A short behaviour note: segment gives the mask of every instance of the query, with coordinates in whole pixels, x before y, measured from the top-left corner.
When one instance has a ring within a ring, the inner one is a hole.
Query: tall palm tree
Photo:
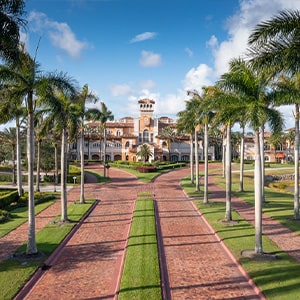
[[[18,60],[18,51],[20,35],[20,27],[24,27],[26,23],[25,19],[21,17],[24,15],[25,0],[1,0],[0,5],[0,57],[8,61],[12,62]]]
[[[198,91],[194,90],[195,91],[190,91],[187,93],[192,94],[198,99],[199,99],[199,105],[197,109],[197,115],[196,119],[198,123],[204,126],[204,150],[203,148],[204,154],[204,195],[203,202],[207,204],[208,202],[208,152],[209,144],[208,135],[209,125],[212,120],[213,116],[213,112],[209,110],[209,103],[210,99],[209,95],[211,94],[211,87],[204,87],[202,88],[203,92],[201,96]]]
[[[300,73],[300,56],[299,47],[300,25],[300,10],[284,10],[270,19],[257,24],[248,40],[250,46],[249,55],[254,66],[258,68],[276,68],[277,73],[285,73],[293,77]],[[299,211],[296,207],[299,200],[299,97],[295,103],[295,141],[294,145],[295,149],[294,155],[295,159],[295,178],[294,201],[295,206],[294,211],[294,218],[299,219]]]
[[[17,185],[19,197],[23,195],[22,175],[21,154],[21,126],[25,119],[26,115],[26,109],[23,104],[23,97],[18,94],[16,90],[11,88],[10,82],[7,83],[1,82],[0,91],[0,123],[4,124],[14,120],[16,128],[16,154],[17,176]]]
[[[244,119],[255,132],[255,182],[254,186],[255,192],[255,253],[259,254],[263,254],[262,239],[262,171],[261,160],[260,137],[260,131],[262,127],[262,124],[268,123],[273,133],[274,132],[281,132],[283,122],[280,114],[277,110],[266,105],[268,95],[266,92],[270,77],[263,72],[259,73],[252,69],[250,65],[240,58],[238,59],[233,59],[230,63],[230,71],[222,76],[219,84],[222,88],[235,94],[235,100],[237,105],[233,108],[239,115],[243,115]]]
[[[34,200],[34,119],[37,96],[43,95],[51,86],[55,86],[63,88],[67,86],[68,83],[63,75],[55,73],[51,74],[42,74],[39,68],[39,64],[23,49],[19,54],[20,60],[20,64],[4,65],[0,65],[0,83],[4,85],[9,84],[11,89],[15,90],[15,93],[25,100],[27,112],[27,149],[28,171],[28,240],[26,252],[29,255],[37,253],[37,249],[35,237],[35,223]]]
[[[214,127],[222,125],[226,134],[225,139],[225,143],[224,147],[225,157],[223,157],[226,192],[226,200],[225,215],[224,220],[228,222],[232,220],[232,206],[231,202],[232,182],[232,176],[231,172],[232,166],[232,156],[231,133],[231,129],[234,124],[237,120],[240,112],[238,108],[240,104],[239,98],[232,92],[228,91],[225,87],[225,78],[226,74],[224,74],[220,81],[219,81],[215,87],[210,87],[210,92],[208,96],[210,109],[214,111],[215,114],[212,125]],[[219,87],[223,88],[224,90],[223,92]]]
[[[16,128],[11,127],[9,128],[5,128],[1,131],[0,132],[0,140],[3,145],[7,145],[10,149],[11,153],[11,158],[13,169],[12,183],[15,184],[16,184],[16,175],[15,164],[17,139],[16,134]]]
[[[80,113],[80,107],[75,102],[75,96],[77,91],[73,81],[70,77],[66,79],[70,85],[60,89],[49,89],[47,93],[44,95],[43,102],[48,108],[48,112],[45,118],[44,123],[45,128],[52,128],[55,135],[59,134],[61,138],[61,187],[61,222],[68,222],[67,205],[67,141],[74,138],[80,127],[80,123],[79,119]]]
[[[277,105],[295,104],[295,131],[292,136],[294,137],[294,171],[295,175],[294,184],[294,219],[296,220],[300,219],[299,210],[299,116],[300,94],[300,73],[298,73],[293,76],[289,76],[285,75],[280,76],[274,84],[274,91],[272,94],[274,97],[274,104]]]
[[[97,100],[98,102],[98,97],[91,91],[89,89],[88,85],[86,84],[78,94],[76,98],[76,103],[78,104],[80,109],[79,116],[81,124],[80,125],[81,146],[80,150],[81,160],[81,186],[80,199],[80,203],[84,203],[85,202],[84,193],[84,120],[86,119],[87,113],[86,104],[91,103],[91,102],[96,103]]]
[[[115,118],[114,117],[111,111],[109,110],[108,109],[104,102],[101,102],[100,105],[101,105],[100,110],[96,108],[92,109],[93,108],[89,109],[88,117],[87,118],[94,121],[100,121],[100,122],[103,127],[103,141],[104,145],[103,149],[104,155],[103,163],[104,167],[104,177],[106,177],[106,123],[107,121],[111,121]]]
[[[191,118],[191,122],[193,122],[194,132],[194,137],[195,143],[194,141],[195,146],[194,150],[195,156],[195,190],[197,193],[200,189],[199,174],[199,155],[198,150],[199,152],[198,139],[198,132],[200,128],[201,120],[200,121],[201,111],[201,104],[203,101],[202,96],[195,90],[191,91],[188,91],[187,94],[193,97],[188,101],[186,101],[186,109]]]
[[[181,111],[177,114],[178,118],[177,122],[176,123],[177,131],[179,132],[183,132],[188,134],[190,138],[190,179],[192,184],[194,184],[194,161],[193,163],[194,158],[193,141],[194,125],[194,121],[191,115],[191,111],[187,110],[187,100],[186,102],[186,110],[182,111]]]

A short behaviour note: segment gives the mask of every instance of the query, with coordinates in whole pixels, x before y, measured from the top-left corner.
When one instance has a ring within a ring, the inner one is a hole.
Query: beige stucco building
[[[190,161],[190,145],[188,136],[182,135],[175,141],[171,143],[170,152],[168,148],[167,141],[159,137],[163,128],[170,127],[176,132],[176,124],[173,119],[166,117],[153,117],[155,101],[150,99],[142,99],[138,101],[139,117],[135,118],[131,117],[125,117],[115,121],[108,121],[106,124],[106,161],[126,160],[129,161],[139,161],[140,159],[137,154],[143,144],[147,144],[152,154],[148,161],[165,161],[170,159],[172,161]],[[85,146],[84,151],[85,155],[85,159],[94,160],[104,160],[103,141],[103,134],[101,134],[100,123],[94,122],[88,122],[85,126]],[[71,159],[76,160],[80,160],[80,140],[71,144]],[[214,147],[209,147],[209,159],[214,160]],[[201,141],[199,141],[199,159],[203,159],[203,151]]]

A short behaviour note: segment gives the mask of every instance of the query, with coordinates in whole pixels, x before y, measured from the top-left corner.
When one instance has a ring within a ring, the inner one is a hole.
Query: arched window
[[[125,148],[129,148],[130,144],[128,140],[125,144]]]
[[[117,136],[121,136],[121,131],[119,130],[117,130],[116,134]]]
[[[149,132],[146,128],[143,133],[143,142],[149,142]]]

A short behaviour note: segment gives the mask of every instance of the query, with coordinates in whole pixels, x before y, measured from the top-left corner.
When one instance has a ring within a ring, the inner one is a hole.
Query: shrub
[[[5,211],[7,210],[1,210],[0,208],[0,223],[3,223],[9,220],[10,219],[10,215],[9,212]]]
[[[140,166],[142,167],[137,167],[136,170],[141,173],[143,173],[156,172],[157,170],[158,169],[154,166]]]
[[[7,190],[7,192],[1,196],[0,197],[0,209],[3,209],[10,205],[11,203],[16,202],[17,202],[19,198],[18,191],[14,189],[15,190]]]

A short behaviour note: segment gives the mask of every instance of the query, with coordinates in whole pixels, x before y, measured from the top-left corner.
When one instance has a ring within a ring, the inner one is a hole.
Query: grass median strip
[[[13,210],[9,212],[11,216],[10,220],[4,223],[0,224],[0,238],[24,223],[27,222],[28,218],[28,208],[26,207],[21,207]],[[54,203],[54,201],[49,201],[44,203],[38,204],[35,207],[35,211],[36,215]]]
[[[118,300],[136,299],[150,299],[157,300],[161,299],[160,273],[159,266],[157,241],[153,199],[149,198],[139,198],[136,203],[128,244],[123,272],[121,282]]]
[[[35,257],[29,258],[21,254],[26,250],[26,244],[24,244],[18,249],[17,249],[15,257],[5,260],[0,263],[0,280],[1,284],[0,295],[0,299],[12,299],[22,287],[57,247],[72,229],[91,207],[94,201],[87,201],[87,204],[71,204],[68,208],[68,216],[71,222],[49,224],[46,226],[36,234],[36,241],[39,254]]]

